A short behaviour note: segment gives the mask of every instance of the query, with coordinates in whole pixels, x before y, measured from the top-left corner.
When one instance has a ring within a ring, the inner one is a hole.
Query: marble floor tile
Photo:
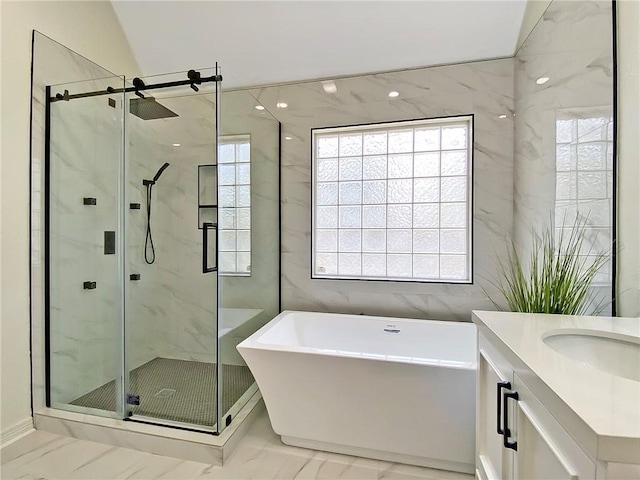
[[[250,428],[235,450],[226,460],[224,466],[215,466],[168,457],[82,440],[78,440],[41,431],[37,431],[0,450],[0,479],[5,480],[103,480],[128,479],[203,480],[207,479],[228,480],[270,480],[315,480],[334,479],[357,480],[471,480],[474,476],[306,449],[284,445],[272,430],[267,416],[264,412]]]

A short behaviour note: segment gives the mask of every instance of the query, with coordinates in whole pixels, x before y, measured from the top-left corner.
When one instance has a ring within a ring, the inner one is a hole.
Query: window
[[[471,283],[471,256],[472,116],[457,117],[348,127],[313,129],[312,207],[312,278]]]
[[[613,121],[610,112],[599,112],[588,111],[578,112],[564,111],[559,114],[556,121],[556,238],[560,238],[562,228],[570,229],[577,217],[587,220],[584,249],[586,260],[591,256],[612,250],[613,160]],[[595,285],[611,285],[612,259],[603,267],[594,280]],[[566,231],[565,238],[569,238]]]
[[[218,158],[219,196],[218,202],[219,212],[220,246],[220,272],[227,275],[250,276],[251,268],[251,201],[250,178],[250,135],[245,135],[223,137],[220,142]]]

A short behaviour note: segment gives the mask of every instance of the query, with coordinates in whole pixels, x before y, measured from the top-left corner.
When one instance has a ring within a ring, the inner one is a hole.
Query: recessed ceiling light
[[[285,136],[285,140],[292,140],[292,137],[290,136]]]
[[[541,77],[536,80],[536,84],[541,85],[542,85],[549,81],[550,78],[548,77],[544,76],[542,77]]]
[[[337,92],[337,87],[334,81],[332,80],[328,80],[326,81],[322,81],[321,83],[323,88],[326,93],[328,93],[332,94]]]
[[[388,96],[392,98],[398,97],[399,96],[399,92],[395,91],[390,91],[392,92],[389,92]]]
[[[502,114],[501,116],[500,114],[498,118],[501,119],[506,119],[507,117],[507,115],[506,114]]]
[[[265,107],[261,105],[257,105],[256,104],[255,109],[260,111],[265,110]]]
[[[286,109],[288,106],[288,104],[284,102],[278,102],[276,105],[277,108],[282,109]]]
[[[179,143],[173,143],[172,145],[175,147],[179,147],[182,145]]]

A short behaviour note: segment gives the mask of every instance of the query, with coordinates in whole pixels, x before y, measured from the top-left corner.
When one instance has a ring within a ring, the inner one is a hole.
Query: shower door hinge
[[[127,394],[126,397],[126,403],[129,405],[140,405],[140,397],[139,395],[131,394]]]

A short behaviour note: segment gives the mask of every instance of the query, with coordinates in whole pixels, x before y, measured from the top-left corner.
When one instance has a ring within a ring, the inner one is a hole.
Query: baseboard
[[[15,441],[29,433],[35,430],[33,424],[33,419],[29,417],[21,421],[5,430],[1,432],[0,437],[0,447],[3,447]]]

